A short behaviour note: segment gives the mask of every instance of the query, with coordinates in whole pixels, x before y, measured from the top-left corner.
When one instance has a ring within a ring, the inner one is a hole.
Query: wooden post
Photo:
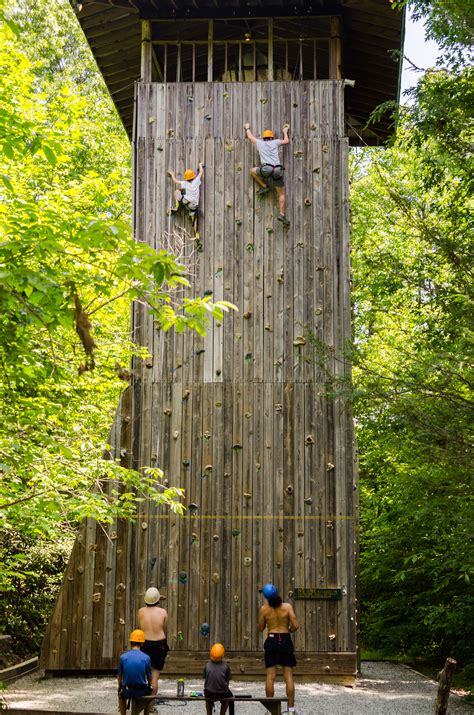
[[[268,81],[274,81],[273,60],[273,18],[268,18],[268,54],[267,52],[268,59]]]
[[[342,54],[341,31],[340,17],[330,17],[330,32],[329,55],[329,78],[335,80],[342,79]]]
[[[446,715],[448,708],[448,702],[452,678],[456,669],[457,661],[451,658],[447,658],[443,670],[440,671],[437,678],[439,683],[437,697],[435,705],[435,715]]]
[[[141,57],[141,81],[145,83],[150,83],[152,80],[152,37],[151,22],[147,20],[143,20],[142,23]]]
[[[213,21],[214,20],[210,19],[208,25],[208,64],[207,81],[212,83],[213,79]]]

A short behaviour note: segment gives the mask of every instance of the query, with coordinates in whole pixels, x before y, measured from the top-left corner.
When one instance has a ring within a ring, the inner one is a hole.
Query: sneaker
[[[279,214],[277,218],[284,226],[290,226],[290,222],[284,214]]]
[[[256,191],[257,196],[262,196],[266,194],[270,191],[269,187],[263,187],[259,189]]]

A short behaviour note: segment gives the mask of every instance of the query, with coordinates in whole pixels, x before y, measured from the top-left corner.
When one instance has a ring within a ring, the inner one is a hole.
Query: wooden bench
[[[281,715],[282,711],[282,703],[287,703],[287,698],[274,697],[272,698],[264,697],[260,698],[251,696],[239,696],[237,695],[231,698],[224,698],[221,702],[232,703],[240,702],[244,703],[261,703],[271,715]],[[147,703],[151,700],[157,700],[165,702],[174,701],[206,702],[206,698],[201,696],[173,696],[162,694],[146,696],[140,699],[132,700],[131,705],[131,715],[139,715],[145,708]]]

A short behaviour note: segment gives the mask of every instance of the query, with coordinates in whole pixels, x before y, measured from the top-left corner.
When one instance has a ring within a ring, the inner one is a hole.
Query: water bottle
[[[177,681],[177,697],[184,697],[184,693],[185,679],[180,677]]]

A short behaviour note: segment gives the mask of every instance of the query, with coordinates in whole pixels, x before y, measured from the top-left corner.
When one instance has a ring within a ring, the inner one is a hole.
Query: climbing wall
[[[184,487],[188,509],[183,519],[144,502],[134,525],[115,523],[105,530],[90,521],[79,534],[43,649],[43,662],[48,671],[113,669],[147,587],[154,584],[166,595],[171,653],[166,668],[167,673],[201,672],[209,645],[217,639],[225,644],[236,674],[249,675],[263,672],[262,637],[256,630],[261,584],[272,580],[285,598],[292,598],[302,628],[294,635],[301,675],[352,675],[356,669],[355,520],[355,474],[352,420],[348,399],[350,370],[346,357],[350,334],[347,141],[344,135],[342,81],[137,85],[134,139],[134,207],[136,239],[181,254],[192,287],[184,295],[207,295],[235,303],[238,311],[211,325],[205,336],[160,331],[143,305],[135,305],[132,318],[134,339],[149,350],[152,358],[133,364],[133,380],[122,400],[112,435],[115,456],[126,466],[160,466],[170,485]],[[243,137],[246,120],[256,135],[268,127],[279,133],[284,122],[289,121],[291,144],[282,148],[290,229],[278,223],[275,193],[258,199],[249,172],[256,162],[255,148]],[[179,175],[202,160],[205,165],[200,224],[202,251],[193,239],[186,217],[169,215],[173,186],[166,173],[171,168]]]

